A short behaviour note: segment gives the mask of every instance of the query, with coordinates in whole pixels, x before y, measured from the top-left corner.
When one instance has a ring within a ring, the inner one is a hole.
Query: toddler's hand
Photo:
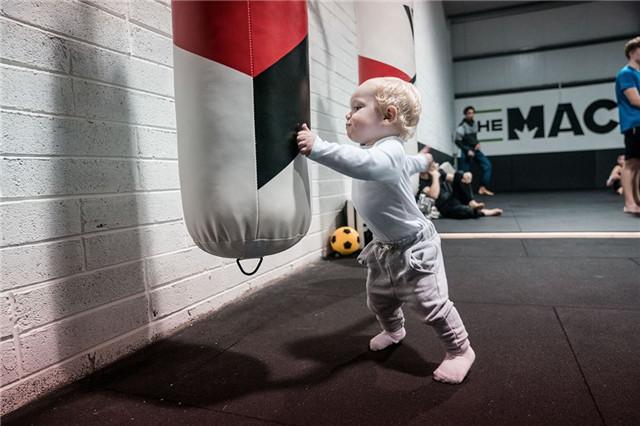
[[[301,154],[308,156],[312,151],[313,146],[316,135],[309,129],[306,123],[302,123],[302,130],[298,131],[297,138],[298,149]]]

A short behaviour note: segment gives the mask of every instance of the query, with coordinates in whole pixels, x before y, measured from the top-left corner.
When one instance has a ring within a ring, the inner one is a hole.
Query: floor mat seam
[[[603,425],[606,425],[606,422],[589,383],[575,351],[569,337],[564,325],[561,320],[558,311],[554,305],[553,311],[560,327],[562,331],[579,371],[582,377],[590,397],[601,420]]]

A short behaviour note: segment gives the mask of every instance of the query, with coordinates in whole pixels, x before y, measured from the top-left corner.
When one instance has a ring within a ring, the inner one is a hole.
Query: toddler
[[[327,142],[315,135],[304,123],[297,137],[299,152],[311,159],[353,178],[352,195],[355,207],[373,233],[374,240],[363,249],[357,261],[368,266],[367,286],[367,306],[376,316],[383,331],[370,340],[370,350],[377,351],[399,342],[406,336],[402,305],[406,304],[414,308],[425,322],[433,327],[446,348],[446,357],[432,375],[435,380],[456,385],[463,381],[475,359],[475,354],[470,345],[467,332],[459,315],[448,296],[448,289],[439,236],[434,227],[419,210],[413,195],[410,178],[413,174],[426,171],[433,158],[424,150],[416,156],[407,156],[402,145],[416,127],[421,112],[420,97],[414,86],[397,78],[385,77],[368,80],[358,87],[350,100],[351,108],[346,117],[346,131],[349,138],[358,143],[361,147]]]

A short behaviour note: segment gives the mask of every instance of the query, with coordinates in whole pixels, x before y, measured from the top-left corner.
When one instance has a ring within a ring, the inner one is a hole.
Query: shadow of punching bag
[[[307,233],[311,220],[309,182],[306,159],[297,152],[296,134],[299,126],[310,119],[307,2],[246,1],[172,1],[174,49],[174,70],[179,166],[183,208],[187,228],[197,246],[214,255],[238,259],[257,258],[280,252],[294,245]]]

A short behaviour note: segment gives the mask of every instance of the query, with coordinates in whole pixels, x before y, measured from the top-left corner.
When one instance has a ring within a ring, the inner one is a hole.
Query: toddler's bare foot
[[[384,349],[389,346],[398,343],[406,336],[406,332],[404,327],[394,332],[383,331],[371,339],[369,346],[372,351],[378,351]]]
[[[440,382],[451,384],[458,384],[463,381],[475,360],[475,353],[470,345],[463,353],[457,354],[453,354],[447,353],[443,361],[433,374],[433,379]]]

